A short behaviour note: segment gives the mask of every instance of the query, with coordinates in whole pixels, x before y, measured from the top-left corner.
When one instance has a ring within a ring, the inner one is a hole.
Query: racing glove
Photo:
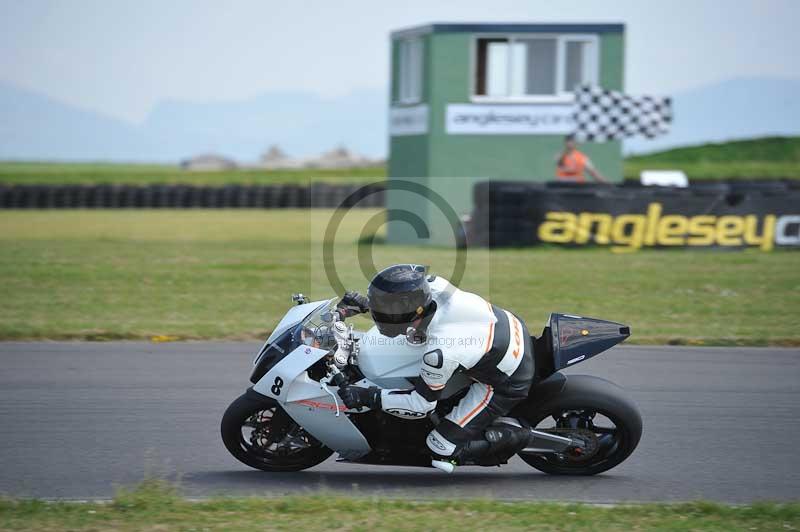
[[[381,395],[380,388],[374,386],[367,388],[356,386],[346,386],[338,390],[338,394],[348,409],[358,409],[362,407],[367,407],[371,409],[380,409],[381,405]]]
[[[369,311],[368,298],[354,291],[347,291],[337,305],[339,311],[343,318],[351,317],[357,314],[365,313]]]

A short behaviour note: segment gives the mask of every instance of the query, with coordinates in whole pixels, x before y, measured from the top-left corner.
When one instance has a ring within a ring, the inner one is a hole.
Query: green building
[[[389,178],[415,182],[442,196],[460,216],[471,211],[473,183],[489,179],[547,181],[554,178],[557,153],[562,149],[564,136],[572,131],[572,90],[576,85],[590,83],[614,90],[623,90],[624,46],[624,24],[433,24],[396,31],[391,36],[391,85]],[[389,190],[387,205],[389,209],[388,238],[393,243],[420,241],[409,218],[418,218],[430,229],[430,243],[445,245],[453,243],[452,231],[437,207],[419,197],[415,191]],[[599,144],[583,143],[580,148],[611,181],[622,180],[621,142],[615,141]]]

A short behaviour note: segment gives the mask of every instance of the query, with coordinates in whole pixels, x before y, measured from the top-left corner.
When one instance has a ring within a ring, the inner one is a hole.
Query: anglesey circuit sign
[[[537,230],[539,242],[555,244],[587,244],[610,245],[614,250],[623,251],[637,250],[643,247],[755,247],[768,252],[777,247],[800,246],[800,216],[796,215],[750,214],[730,214],[719,216],[706,214],[688,215],[672,213],[664,215],[662,203],[653,202],[648,205],[645,213],[639,214],[632,213],[615,215],[601,212],[586,212],[548,211]]]
[[[500,246],[520,246],[544,244],[574,246],[596,245],[609,247],[616,251],[633,251],[645,248],[693,248],[740,249],[751,248],[766,251],[777,249],[800,249],[800,190],[779,183],[768,185],[762,190],[753,190],[732,185],[711,193],[703,187],[678,189],[667,187],[607,187],[565,188],[518,182],[487,182],[476,185],[470,240],[477,245]]]
[[[524,135],[547,134],[566,135],[575,130],[574,115],[574,104],[566,104],[517,105],[449,104],[446,109],[445,128],[447,134],[456,135],[501,135],[515,134]]]
[[[511,105],[455,104],[450,104],[446,106],[445,121],[445,130],[448,135],[496,135],[513,134],[524,135],[549,134],[564,135],[574,131],[573,104]],[[410,106],[395,106],[390,109],[389,130],[390,136],[426,135],[429,130],[429,105],[421,104]]]

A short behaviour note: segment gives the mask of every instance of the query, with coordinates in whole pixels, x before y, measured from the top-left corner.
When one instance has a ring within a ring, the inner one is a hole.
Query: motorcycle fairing
[[[359,336],[359,345],[358,366],[363,375],[383,388],[403,387],[402,385],[398,386],[398,378],[406,379],[419,375],[422,358],[428,347],[424,344],[411,344],[403,337],[390,338],[382,335],[378,332],[377,328],[373,326],[370,330]]]
[[[376,327],[372,327],[368,332],[359,336],[360,349],[358,366],[363,375],[372,382],[382,388],[389,389],[410,389],[414,387],[414,381],[420,377],[420,369],[424,353],[432,348],[425,344],[409,344],[404,337],[390,338],[380,335]],[[473,383],[463,372],[456,372],[442,391],[440,397],[446,399]]]
[[[597,319],[566,314],[552,313],[548,321],[548,326],[550,330],[554,370],[559,370],[590,358],[627,339],[630,335],[630,328],[620,323]]]
[[[326,387],[331,393],[326,393],[321,387],[320,383],[309,378],[306,369],[328,354],[327,350],[301,345],[286,356],[252,387],[255,391],[265,396],[275,399],[293,420],[326,446],[336,451],[343,457],[352,458],[364,455],[370,451],[370,447],[366,439],[345,414],[346,407],[339,403],[340,415],[336,416],[336,404],[330,394],[336,394],[336,387]]]

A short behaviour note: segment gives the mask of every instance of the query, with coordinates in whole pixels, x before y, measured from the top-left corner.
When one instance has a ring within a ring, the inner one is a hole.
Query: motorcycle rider
[[[355,292],[347,292],[339,304],[343,317],[369,312],[380,334],[392,338],[406,334],[407,343],[418,348],[421,355],[420,377],[412,390],[369,388],[351,385],[341,388],[338,393],[347,407],[354,410],[363,407],[380,409],[403,418],[422,418],[434,411],[441,393],[453,375],[461,371],[473,381],[466,395],[428,435],[426,442],[433,455],[433,466],[452,472],[453,465],[508,457],[526,447],[530,431],[518,425],[505,424],[490,426],[495,419],[506,414],[518,403],[526,398],[535,374],[532,341],[525,324],[513,314],[489,303],[478,295],[460,290],[444,279],[426,275],[424,266],[400,263],[378,272],[369,284],[367,298]]]

